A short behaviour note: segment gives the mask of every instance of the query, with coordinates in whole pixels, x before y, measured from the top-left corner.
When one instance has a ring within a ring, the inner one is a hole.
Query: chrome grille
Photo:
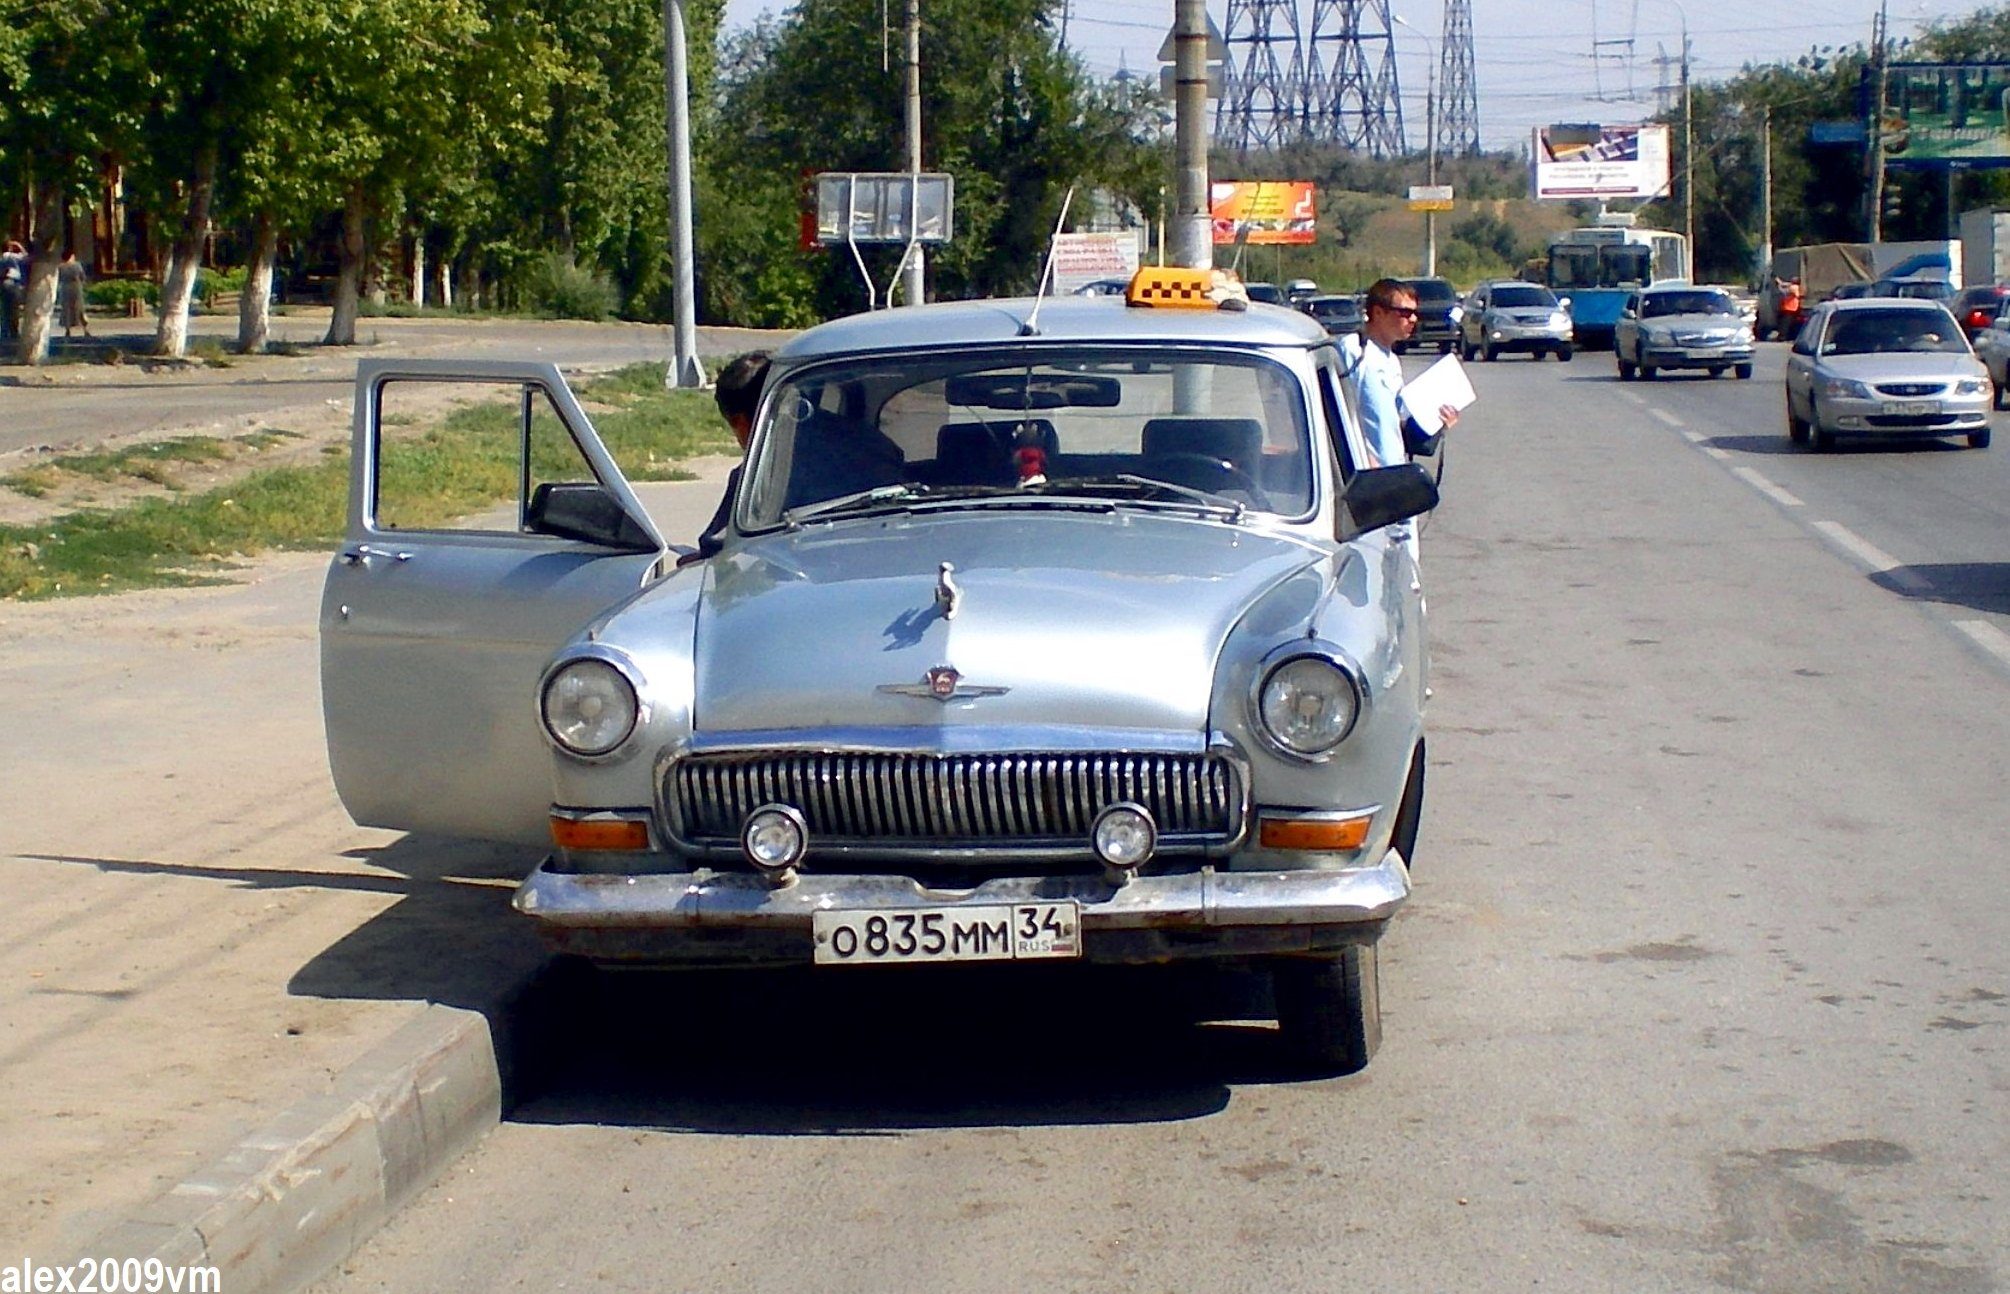
[[[804,814],[814,849],[819,845],[994,847],[1021,844],[1082,844],[1097,814],[1111,803],[1135,801],[1152,813],[1165,843],[1222,843],[1235,834],[1242,796],[1234,764],[1211,753],[1030,752],[977,755],[899,752],[754,751],[705,753],[683,757],[665,772],[664,799],[672,836],[692,845],[734,845],[745,817],[760,805],[786,802]]]
[[[1890,383],[1877,385],[1876,389],[1880,394],[1897,397],[1920,397],[1938,394],[1943,390],[1944,383]]]

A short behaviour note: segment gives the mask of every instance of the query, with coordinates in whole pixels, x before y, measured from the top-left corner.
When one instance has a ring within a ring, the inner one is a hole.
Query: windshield
[[[1601,276],[1603,287],[1646,283],[1650,278],[1649,268],[1650,252],[1647,247],[1636,245],[1614,245],[1600,249]]]
[[[1839,355],[1898,352],[1961,353],[1969,349],[1960,327],[1941,309],[1893,309],[1837,312],[1821,345],[1821,355]]]
[[[743,525],[759,528],[815,516],[928,506],[990,506],[1014,501],[1102,499],[1300,516],[1311,509],[1313,474],[1301,380],[1282,365],[1254,356],[1085,349],[1028,356],[997,353],[869,358],[816,366],[784,377],[766,403],[744,494]],[[1045,480],[1021,481],[1035,465]]]
[[[1315,299],[1308,304],[1309,313],[1321,319],[1334,318],[1359,318],[1362,313],[1360,305],[1352,300],[1340,299]]]
[[[1728,294],[1709,291],[1684,291],[1680,292],[1656,292],[1645,295],[1642,299],[1641,313],[1644,318],[1677,315],[1719,315],[1736,316],[1741,313]]]
[[[1498,287],[1492,293],[1492,304],[1497,307],[1508,308],[1553,308],[1557,304],[1554,295],[1546,289],[1534,286]]]
[[[1583,246],[1568,247],[1558,246],[1551,249],[1549,268],[1549,282],[1552,287],[1565,289],[1599,287],[1599,265],[1597,248]]]
[[[1421,279],[1408,281],[1419,303],[1448,303],[1457,301],[1457,293],[1448,281],[1440,279]]]

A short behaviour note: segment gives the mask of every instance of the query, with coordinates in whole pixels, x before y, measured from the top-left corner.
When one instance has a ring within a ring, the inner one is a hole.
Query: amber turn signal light
[[[553,815],[549,821],[553,843],[559,848],[576,851],[646,851],[649,845],[647,823],[639,820],[598,818],[578,819]]]
[[[1339,851],[1359,849],[1367,838],[1372,816],[1361,816],[1342,819],[1263,819],[1260,824],[1259,841],[1262,847],[1286,850]]]

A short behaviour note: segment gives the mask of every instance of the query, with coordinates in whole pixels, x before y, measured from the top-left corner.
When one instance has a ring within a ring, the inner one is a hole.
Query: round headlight
[[[602,756],[620,746],[634,732],[640,707],[634,687],[619,669],[603,659],[580,659],[562,666],[549,677],[542,698],[542,720],[551,739],[566,751],[583,756]]]
[[[1337,665],[1322,657],[1294,657],[1274,668],[1266,678],[1259,693],[1259,715],[1264,731],[1285,750],[1303,756],[1324,755],[1348,736],[1358,717],[1361,697],[1353,679]]]
[[[807,830],[805,818],[793,805],[769,804],[756,809],[744,822],[741,834],[741,844],[744,855],[757,870],[770,875],[785,873],[800,862],[807,849]]]
[[[1154,853],[1156,842],[1156,827],[1149,812],[1138,804],[1127,802],[1107,806],[1093,823],[1092,840],[1096,854],[1109,866],[1129,871],[1142,866]]]

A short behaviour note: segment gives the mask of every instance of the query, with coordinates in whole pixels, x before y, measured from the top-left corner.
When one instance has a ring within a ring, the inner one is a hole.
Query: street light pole
[[[1392,13],[1390,17],[1392,22],[1407,28],[1426,43],[1427,53],[1427,183],[1434,188],[1437,184],[1437,145],[1435,75],[1437,55],[1430,39],[1425,33],[1400,16]],[[1426,209],[1425,252],[1422,272],[1425,277],[1435,277],[1436,240],[1435,235],[1435,209]]]

